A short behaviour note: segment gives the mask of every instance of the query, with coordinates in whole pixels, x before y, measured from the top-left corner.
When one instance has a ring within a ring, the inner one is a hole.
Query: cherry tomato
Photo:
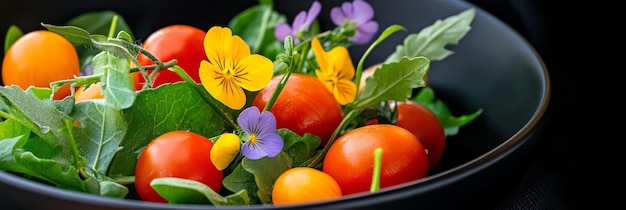
[[[306,167],[295,167],[284,172],[276,179],[272,192],[272,201],[275,205],[304,203],[339,198],[342,196],[341,189],[335,180],[327,174],[317,169]]]
[[[387,124],[376,124],[374,125],[368,125],[356,128],[347,132],[335,140],[327,152],[323,164],[322,170],[335,179],[341,188],[343,195],[347,195],[364,192],[369,192],[371,185],[374,161],[374,150],[378,148],[383,148],[382,161],[380,175],[380,189],[420,179],[427,176],[429,168],[429,162],[426,151],[421,143],[412,133],[405,129],[395,125]]]
[[[343,115],[340,104],[336,101],[334,97],[317,78],[306,74],[296,73],[292,73],[286,84],[270,110],[275,115],[277,122],[277,128],[287,128],[300,135],[310,133],[321,138],[321,146],[325,145],[328,140],[341,121]],[[266,87],[260,91],[253,102],[253,105],[263,109],[271,97],[277,85],[283,76],[279,75],[274,77]]]
[[[433,168],[440,160],[444,152],[446,142],[444,129],[438,117],[426,107],[416,102],[409,100],[402,102],[398,102],[396,106],[398,111],[398,116],[396,125],[404,128],[408,130],[416,136],[427,150],[430,163],[430,168]]]
[[[99,82],[93,84],[88,87],[82,86],[77,89],[74,94],[75,103],[93,99],[103,99],[104,97],[101,92],[101,87]]]
[[[203,40],[207,32],[193,26],[178,24],[163,27],[150,34],[143,43],[143,48],[152,54],[162,62],[167,62],[176,59],[179,66],[185,70],[194,81],[200,82],[198,71],[201,60],[208,60],[204,49]],[[153,87],[157,87],[162,84],[183,81],[177,74],[168,70],[161,70],[155,77],[153,83]],[[141,65],[150,65],[155,63],[143,54],[139,54],[137,58]],[[139,72],[139,76],[133,78],[137,79],[136,84],[140,88],[145,81]]]
[[[223,172],[217,169],[210,160],[210,153],[213,143],[207,138],[198,134],[188,131],[177,130],[168,132],[157,137],[145,147],[138,159],[135,170],[135,185],[137,192],[141,199],[145,201],[162,202],[167,202],[150,185],[151,181],[156,178],[167,177],[173,177],[184,178],[198,181],[207,185],[216,192],[220,191],[222,186]]]
[[[28,33],[21,37],[13,43],[4,56],[2,66],[2,80],[5,86],[16,85],[23,89],[27,89],[29,86],[42,87],[50,87],[50,83],[58,80],[71,79],[80,74],[80,67],[78,55],[72,43],[60,34],[51,31],[43,30],[36,30]],[[69,84],[66,84],[54,93],[53,99],[62,99],[70,95],[71,93]]]

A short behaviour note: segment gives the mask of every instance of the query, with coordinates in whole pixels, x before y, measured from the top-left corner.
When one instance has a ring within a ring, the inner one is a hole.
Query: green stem
[[[110,25],[108,36],[109,38],[113,38],[116,28],[118,20],[118,16],[116,15],[115,14],[112,18],[111,27]]]
[[[112,177],[112,178],[115,182],[119,184],[126,185],[133,184],[135,181],[135,176],[122,176],[120,177]]]
[[[340,123],[334,131],[330,138],[322,150],[312,158],[306,161],[302,164],[308,167],[315,167],[320,164],[328,150],[330,149],[330,147],[334,142],[339,135],[341,131],[345,129],[345,128],[348,124],[350,122],[361,113],[361,110],[352,110],[346,114]]]
[[[380,188],[380,176],[382,161],[383,149],[379,147],[374,150],[374,163],[372,176],[372,180],[370,190],[370,192],[375,192],[379,190]]]
[[[60,87],[64,85],[65,84],[71,84],[75,83],[76,86],[81,86],[93,84],[100,81],[101,77],[102,77],[103,73],[98,73],[100,74],[95,74],[77,77],[72,79],[60,80],[50,83],[50,87]],[[142,68],[146,70],[153,70],[160,66],[157,65],[149,65],[147,66],[131,68],[129,72],[135,72],[140,71],[141,67]],[[172,60],[162,65],[163,68],[168,68],[173,67],[177,65],[177,60]]]

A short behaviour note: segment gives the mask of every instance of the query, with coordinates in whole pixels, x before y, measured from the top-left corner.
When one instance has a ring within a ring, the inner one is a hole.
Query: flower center
[[[252,144],[256,144],[257,142],[256,135],[254,134],[250,134],[249,139],[250,143]]]

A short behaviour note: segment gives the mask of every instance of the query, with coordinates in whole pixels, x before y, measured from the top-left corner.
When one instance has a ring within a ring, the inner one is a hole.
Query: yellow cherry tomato
[[[341,190],[337,182],[329,175],[317,169],[306,167],[296,167],[288,170],[281,174],[277,179],[274,185],[272,193],[272,201],[274,205],[294,204],[326,200],[340,198],[342,195]]]

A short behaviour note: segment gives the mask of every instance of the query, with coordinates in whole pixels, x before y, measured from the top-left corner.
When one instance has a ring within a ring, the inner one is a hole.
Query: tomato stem
[[[370,192],[375,192],[379,190],[380,188],[380,174],[381,170],[382,160],[383,149],[379,147],[374,150],[374,164],[372,176],[372,180],[370,190]]]

